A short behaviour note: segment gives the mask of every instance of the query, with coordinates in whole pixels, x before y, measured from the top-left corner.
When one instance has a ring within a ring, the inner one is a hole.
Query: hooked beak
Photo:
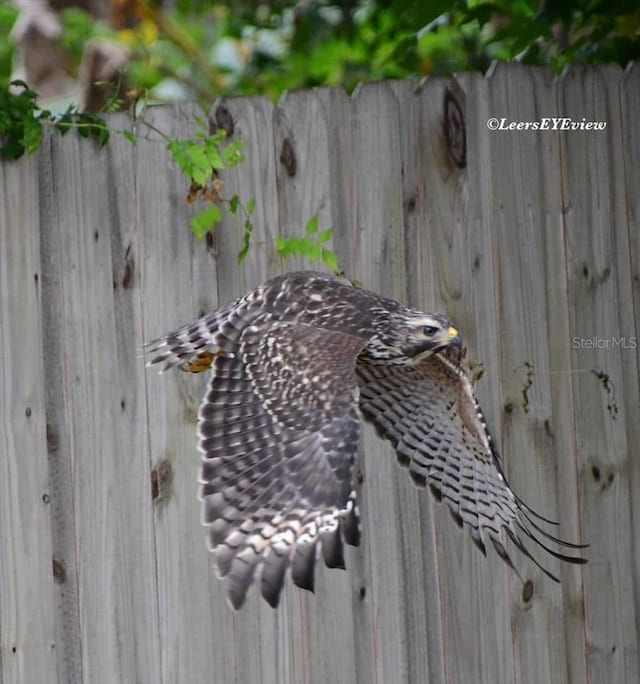
[[[440,351],[445,348],[450,347],[456,348],[458,350],[462,349],[463,341],[458,331],[455,327],[451,326],[445,331],[444,331],[440,338],[435,340],[435,350]]]

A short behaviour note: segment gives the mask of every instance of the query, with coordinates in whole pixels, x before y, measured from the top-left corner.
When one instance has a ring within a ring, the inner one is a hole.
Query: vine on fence
[[[140,117],[136,120],[165,139],[170,156],[190,183],[186,199],[187,203],[202,202],[207,204],[191,219],[191,229],[196,238],[202,239],[223,220],[223,208],[242,221],[242,242],[237,257],[240,262],[246,257],[250,249],[254,228],[251,218],[256,208],[255,198],[245,201],[237,195],[227,198],[223,195],[224,183],[218,172],[245,163],[242,140],[227,141],[225,130],[218,130],[210,135],[205,118],[196,116],[197,131],[192,138],[180,140],[169,136]],[[14,160],[37,151],[42,141],[44,126],[50,125],[64,135],[74,127],[82,137],[93,137],[101,147],[109,141],[110,131],[104,119],[92,112],[79,112],[73,104],[58,116],[38,106],[37,95],[24,81],[16,80],[0,90],[0,159]],[[332,230],[328,229],[318,233],[318,218],[314,215],[307,223],[304,236],[277,237],[275,246],[280,257],[300,256],[312,262],[321,261],[336,274],[340,271],[335,253],[326,246],[332,236]],[[118,131],[134,145],[138,138],[130,131]]]
[[[79,112],[75,105],[70,105],[61,115],[54,115],[49,110],[40,108],[37,102],[37,94],[24,81],[14,80],[5,88],[0,89],[0,158],[7,160],[16,160],[24,155],[33,153],[40,147],[44,126],[49,125],[55,128],[63,135],[74,127],[82,137],[94,137],[101,146],[107,143],[110,133],[105,121],[94,112]]]
[[[323,246],[331,240],[333,231],[328,229],[318,233],[318,218],[315,214],[308,222],[305,228],[305,237],[292,236],[287,238],[281,237],[276,238],[276,247],[280,255],[285,258],[295,255],[304,257],[313,263],[320,261],[335,273],[339,274],[340,270],[335,252]]]

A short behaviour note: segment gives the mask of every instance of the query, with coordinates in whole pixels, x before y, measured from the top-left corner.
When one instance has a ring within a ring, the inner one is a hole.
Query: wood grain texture
[[[631,283],[631,299],[633,306],[633,319],[626,322],[625,328],[634,331],[636,348],[626,350],[625,363],[624,401],[628,418],[626,422],[627,440],[630,452],[628,464],[629,501],[631,508],[631,525],[633,564],[632,570],[634,605],[636,624],[636,632],[640,634],[640,542],[640,500],[636,493],[640,490],[640,459],[638,455],[640,440],[640,357],[640,283],[640,193],[635,191],[640,185],[640,131],[634,114],[640,107],[640,64],[636,63],[628,69],[620,83],[622,115],[622,147],[624,155],[624,173],[626,185],[626,212],[628,223],[629,253],[629,264]],[[632,374],[634,362],[638,379],[635,383],[626,373]]]
[[[608,122],[605,131],[585,132],[578,137],[564,131],[561,137],[563,197],[567,252],[567,273],[572,343],[575,426],[577,453],[577,472],[583,496],[583,535],[591,542],[590,562],[585,571],[584,605],[587,627],[588,669],[594,680],[633,681],[638,672],[638,620],[630,597],[634,587],[630,498],[629,460],[637,457],[639,445],[627,442],[626,421],[637,419],[637,405],[625,405],[625,386],[630,382],[637,388],[637,352],[614,345],[614,340],[634,335],[629,258],[629,225],[627,220],[619,90],[623,72],[615,67],[572,69],[564,78],[559,96],[560,107],[568,116]]]
[[[51,369],[47,411],[56,446],[51,458],[53,497],[66,497],[57,508],[53,523],[56,560],[60,565],[62,635],[70,641],[62,650],[64,681],[129,680],[134,674],[139,681],[159,681],[158,622],[155,585],[155,554],[148,470],[142,369],[136,360],[143,339],[135,287],[122,288],[125,254],[135,235],[134,172],[130,145],[123,141],[102,152],[75,135],[68,142],[53,136],[49,142],[50,164],[61,170],[47,177],[51,189],[41,198],[42,224],[41,241],[48,245],[42,285],[47,288],[45,325],[45,368]]]
[[[580,340],[636,337],[640,312],[640,176],[640,71],[606,67],[573,69],[560,78],[544,70],[504,64],[482,76],[377,83],[359,87],[351,97],[333,88],[287,94],[277,105],[263,98],[222,98],[209,111],[209,123],[231,122],[231,136],[244,142],[245,163],[222,173],[224,198],[255,199],[253,244],[244,262],[237,263],[243,225],[228,215],[206,242],[193,239],[187,223],[200,206],[187,204],[188,183],[171,162],[164,141],[138,121],[136,146],[117,136],[102,151],[76,136],[50,137],[36,158],[0,168],[0,429],[1,461],[0,671],[3,681],[290,683],[563,683],[639,681],[640,582],[639,349],[591,347]],[[591,543],[586,567],[550,565],[563,581],[557,586],[514,551],[516,566],[533,593],[488,549],[486,560],[427,492],[416,489],[388,446],[365,427],[360,458],[363,543],[346,554],[347,572],[317,566],[315,596],[286,583],[279,610],[273,611],[253,587],[241,612],[227,607],[225,583],[215,578],[197,503],[196,419],[207,376],[144,370],[141,344],[237,297],[275,273],[319,264],[279,258],[274,243],[277,236],[301,235],[311,215],[319,216],[319,229],[333,228],[331,243],[348,278],[421,309],[445,311],[463,333],[470,357],[486,370],[476,387],[514,488],[535,510],[560,521],[559,536]],[[531,122],[547,115],[608,121],[606,131],[489,131],[490,116]],[[183,138],[196,131],[194,105],[148,109],[142,117],[167,134]],[[128,128],[132,123],[120,116],[111,127]]]
[[[549,346],[554,341],[568,347],[570,339],[559,337],[559,331],[568,329],[555,306],[566,316],[566,293],[563,300],[563,269],[557,270],[548,261],[551,255],[562,255],[563,241],[555,219],[561,213],[561,193],[558,134],[526,136],[519,131],[495,131],[490,134],[490,147],[496,276],[498,345],[502,396],[501,444],[507,475],[522,498],[547,518],[557,519],[556,464],[571,454],[554,452],[554,434],[566,425],[571,429],[571,421],[551,426],[553,415],[550,369],[554,367]],[[532,583],[533,595],[527,598],[518,579],[512,575],[509,579],[514,601],[510,621],[516,651],[514,659],[514,681],[525,681],[537,662],[540,681],[563,682],[566,676],[563,618],[562,588],[548,581],[541,571],[530,563],[518,563],[524,580]],[[491,112],[509,112],[509,118],[518,121],[534,121],[539,115],[556,116],[555,82],[551,71],[520,68],[514,83],[500,64],[490,77],[489,108]],[[530,543],[533,553],[555,574],[560,573],[559,564]],[[567,367],[558,380],[569,385],[571,376]]]
[[[27,159],[8,166],[0,176],[0,335],[0,524],[0,682],[56,681],[56,609],[53,590],[50,511],[51,496],[47,460],[45,404],[42,364],[40,242],[37,228],[39,217],[36,159]],[[24,197],[31,197],[33,202],[25,202]]]
[[[434,308],[446,311],[463,334],[470,360],[482,364],[485,373],[476,387],[496,439],[500,438],[498,368],[498,325],[495,296],[496,255],[491,200],[493,178],[490,165],[490,140],[486,134],[486,120],[490,107],[487,83],[481,76],[469,77],[459,83],[448,79],[427,80],[420,86],[420,127],[425,153],[422,164],[424,214],[427,224],[417,236],[421,259],[417,262],[418,292],[432,293]],[[490,547],[485,560],[471,543],[467,531],[460,533],[445,508],[438,505],[434,510],[438,579],[440,597],[439,608],[443,642],[445,677],[447,681],[462,681],[474,670],[482,682],[512,680],[514,667],[509,634],[509,574]],[[460,143],[453,146],[447,140],[446,129],[457,121],[456,112],[466,140],[465,166],[458,166]],[[492,629],[478,629],[478,625],[491,625]]]

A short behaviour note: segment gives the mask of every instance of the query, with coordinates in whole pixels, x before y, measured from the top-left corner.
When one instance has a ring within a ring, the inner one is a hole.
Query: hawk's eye
[[[427,325],[423,327],[423,332],[427,337],[431,337],[438,333],[440,329],[435,326]]]

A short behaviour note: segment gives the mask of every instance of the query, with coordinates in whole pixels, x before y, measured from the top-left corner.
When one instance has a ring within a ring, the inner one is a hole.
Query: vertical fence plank
[[[45,366],[54,368],[47,409],[56,448],[51,460],[53,496],[67,499],[53,520],[59,582],[70,587],[62,596],[62,609],[68,637],[76,644],[64,655],[68,681],[124,680],[157,681],[157,654],[153,551],[146,468],[143,458],[144,426],[137,411],[135,381],[140,386],[141,370],[136,374],[134,341],[142,341],[134,307],[127,294],[113,294],[122,287],[121,243],[130,232],[131,199],[125,189],[133,185],[129,146],[115,144],[109,154],[75,135],[64,139],[52,135],[46,160],[56,171],[48,177],[42,161],[40,181],[49,187],[41,202],[42,220],[41,241],[46,243],[48,253],[43,262],[43,287],[47,287],[45,325]],[[116,312],[117,307],[124,315],[128,307],[133,320]]]
[[[447,79],[427,79],[419,89],[422,156],[421,165],[420,207],[424,217],[424,226],[416,229],[417,283],[421,283],[433,309],[445,311],[461,331],[468,348],[468,359],[484,364],[485,374],[477,387],[482,405],[491,425],[497,428],[497,329],[494,287],[495,258],[489,204],[492,181],[484,123],[488,106],[485,79],[478,75],[463,78],[460,85]],[[435,555],[438,563],[439,607],[443,643],[442,650],[446,679],[452,681],[465,680],[473,671],[479,681],[509,681],[512,677],[512,656],[503,635],[507,624],[508,596],[505,590],[508,573],[490,548],[485,560],[472,543],[467,531],[459,531],[444,506],[435,506],[433,510],[435,525]],[[477,625],[496,624],[495,630],[479,630]]]
[[[640,460],[637,447],[640,443],[640,401],[637,396],[640,391],[640,193],[635,191],[640,185],[640,129],[637,124],[637,112],[640,112],[640,63],[636,62],[627,71],[624,78],[620,81],[623,131],[622,146],[624,153],[624,172],[626,180],[626,208],[629,225],[628,229],[631,285],[631,298],[633,305],[633,322],[629,321],[628,328],[634,332],[625,360],[630,360],[635,344],[636,368],[638,375],[636,383],[628,380],[624,385],[625,394],[624,401],[629,414],[626,424],[627,430],[627,441],[631,450],[629,462],[630,500],[632,520],[632,534],[634,601],[637,633],[640,634],[640,500],[636,493],[640,491]]]
[[[43,357],[44,366],[42,382],[44,386],[46,409],[46,427],[51,499],[52,561],[56,596],[59,606],[56,622],[57,658],[58,680],[76,684],[82,682],[82,655],[78,576],[79,565],[76,561],[76,536],[74,502],[75,481],[70,439],[69,412],[65,397],[66,372],[62,362],[64,341],[63,328],[61,324],[62,274],[59,263],[63,240],[63,229],[55,229],[61,222],[66,223],[66,215],[60,216],[54,191],[51,148],[49,144],[39,153],[40,215],[40,232],[42,245],[47,245],[41,251],[42,305]]]
[[[0,502],[0,679],[4,682],[64,681],[56,677],[56,651],[63,647],[56,641],[49,507],[51,498],[47,462],[40,309],[41,278],[39,256],[37,164],[35,158],[5,164],[0,177]]]
[[[557,453],[555,436],[559,431],[572,432],[571,413],[562,417],[563,406],[553,406],[550,369],[556,367],[555,351],[563,355],[561,363],[565,362],[569,346],[564,263],[556,258],[563,254],[564,244],[558,221],[562,211],[559,165],[559,143],[556,131],[492,131],[490,150],[493,173],[493,216],[495,235],[499,339],[503,398],[502,443],[507,475],[518,494],[536,510],[547,517],[557,519],[557,462],[571,460],[571,453]],[[554,583],[530,562],[518,562],[526,586],[510,575],[512,599],[511,623],[516,653],[515,681],[528,681],[534,670],[547,682],[564,682],[568,673],[563,625],[563,592],[571,589]],[[490,79],[490,108],[494,116],[517,122],[529,122],[556,115],[555,81],[551,71],[520,68],[511,71],[498,64]],[[557,574],[561,571],[557,562],[529,541],[528,546],[543,565]],[[559,383],[570,384],[570,374],[567,365],[558,376]],[[563,488],[565,498],[570,490]]]
[[[354,164],[352,150],[352,100],[341,88],[320,88],[314,90],[316,97],[322,102],[324,126],[327,130],[327,158],[328,176],[326,183],[325,192],[329,199],[325,201],[328,206],[328,210],[324,218],[333,231],[332,248],[335,250],[341,270],[353,262],[353,248],[351,241],[356,220],[356,209],[357,205],[354,186]]]
[[[614,345],[614,340],[634,335],[629,262],[629,224],[627,220],[619,90],[622,72],[615,67],[585,68],[570,69],[561,83],[558,109],[573,120],[606,121],[605,131],[568,131],[561,133],[562,177],[571,324],[575,422],[579,486],[583,495],[584,536],[591,544],[584,597],[587,628],[588,668],[593,681],[633,682],[638,679],[638,637],[633,603],[629,598],[633,590],[629,476],[629,460],[637,457],[637,445],[627,443],[626,422],[637,416],[637,407],[624,405],[627,383],[637,388],[637,352]]]
[[[279,235],[276,177],[276,165],[273,128],[274,106],[270,100],[261,97],[245,98],[222,98],[215,105],[210,116],[211,122],[232,122],[231,138],[243,140],[246,162],[235,168],[225,171],[222,176],[225,182],[225,196],[238,195],[245,207],[251,199],[255,201],[256,210],[251,219],[253,226],[252,246],[243,262],[239,264],[236,257],[242,243],[242,220],[227,216],[216,232],[216,244],[219,292],[222,304],[241,296],[278,271],[281,266],[275,252],[275,238]]]

